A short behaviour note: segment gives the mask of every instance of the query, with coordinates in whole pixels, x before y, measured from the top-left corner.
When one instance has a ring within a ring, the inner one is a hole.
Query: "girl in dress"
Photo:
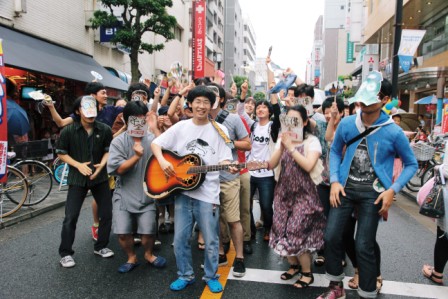
[[[273,154],[268,165],[270,169],[275,168],[281,162],[281,170],[278,182],[275,189],[274,200],[274,213],[269,245],[277,253],[282,256],[286,256],[290,265],[289,270],[281,275],[281,279],[288,280],[300,273],[300,277],[293,285],[297,288],[306,288],[315,281],[311,269],[311,253],[323,247],[323,238],[326,222],[322,205],[319,199],[315,183],[312,178],[314,169],[321,154],[321,146],[318,139],[310,133],[311,131],[306,110],[302,105],[289,107],[286,116],[281,117],[282,125],[282,133],[280,145]],[[301,265],[302,271],[298,270]]]

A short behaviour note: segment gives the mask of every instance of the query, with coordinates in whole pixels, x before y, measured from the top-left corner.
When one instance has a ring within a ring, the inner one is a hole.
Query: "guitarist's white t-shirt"
[[[170,150],[182,156],[193,153],[198,154],[203,160],[205,165],[216,165],[225,160],[232,161],[232,152],[223,139],[211,123],[204,125],[195,125],[191,119],[178,122],[154,140],[153,142],[162,147],[162,149]],[[191,191],[181,191],[186,195],[198,200],[220,205],[219,196],[220,188],[219,171],[213,172],[208,172],[203,183],[198,189]],[[218,124],[224,132],[228,135],[228,130],[222,125]]]

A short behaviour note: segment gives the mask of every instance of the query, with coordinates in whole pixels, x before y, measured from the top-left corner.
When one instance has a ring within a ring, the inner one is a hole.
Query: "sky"
[[[291,67],[298,76],[303,80],[305,80],[306,64],[311,55],[314,37],[314,27],[318,17],[324,13],[324,0],[239,0],[243,14],[248,16],[254,29],[256,37],[256,51],[257,57],[266,57],[270,46],[273,46],[271,57],[272,61],[283,68]]]

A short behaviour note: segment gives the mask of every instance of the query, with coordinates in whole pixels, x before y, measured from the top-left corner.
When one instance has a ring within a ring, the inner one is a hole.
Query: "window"
[[[182,33],[183,29],[178,25],[176,25],[173,29],[174,39],[175,39],[181,42],[182,40]]]

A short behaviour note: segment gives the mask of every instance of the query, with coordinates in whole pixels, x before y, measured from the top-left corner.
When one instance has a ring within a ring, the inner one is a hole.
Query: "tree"
[[[251,87],[248,78],[244,76],[234,76],[233,79],[235,83],[237,86],[238,91],[242,90],[241,89],[241,85],[247,80],[248,84],[248,91],[247,96],[251,96]]]
[[[132,83],[138,82],[141,75],[139,70],[138,55],[144,52],[151,54],[164,48],[164,44],[149,44],[142,41],[142,37],[145,32],[153,32],[154,34],[163,36],[168,41],[174,38],[173,28],[177,25],[176,18],[167,13],[166,7],[172,7],[172,0],[100,0],[101,4],[108,10],[96,10],[91,20],[93,29],[102,26],[111,28],[116,27],[118,23],[121,23],[114,36],[111,41],[114,44],[119,44],[130,50],[130,58],[132,79]],[[117,11],[121,11],[120,19],[115,15]]]
[[[258,91],[260,92],[256,92],[253,97],[254,98],[256,102],[264,100],[266,100],[266,94],[264,92]]]

